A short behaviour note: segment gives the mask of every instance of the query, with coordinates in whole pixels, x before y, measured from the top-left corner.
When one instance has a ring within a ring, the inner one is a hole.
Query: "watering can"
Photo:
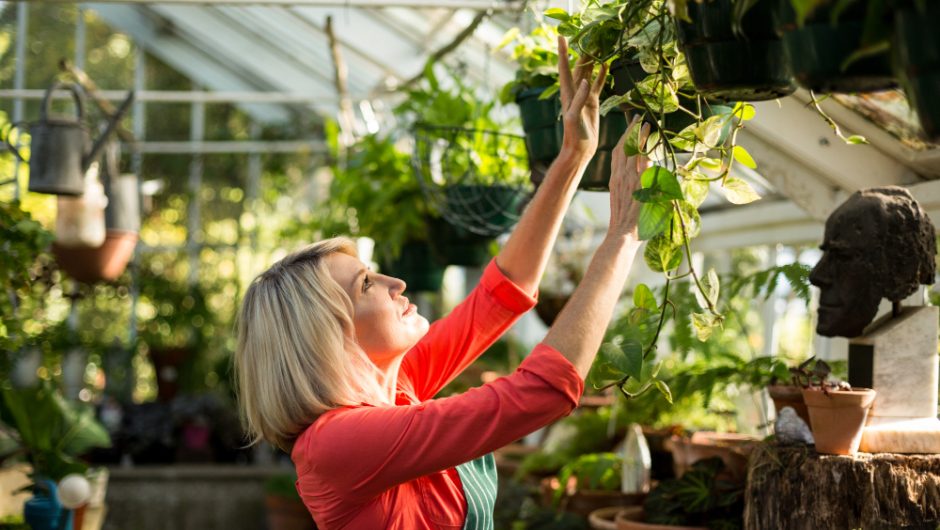
[[[109,122],[103,132],[93,143],[87,126],[83,123],[84,106],[80,87],[76,84],[55,83],[45,93],[40,112],[40,119],[29,124],[31,143],[29,190],[34,192],[72,196],[82,195],[84,191],[84,176],[120,120],[129,108],[134,96],[132,90]],[[77,114],[75,118],[61,116],[49,117],[51,97],[56,89],[70,90],[74,100]],[[26,161],[12,144],[8,133],[6,141],[11,151],[22,161]],[[10,132],[21,125],[14,124]]]
[[[25,502],[23,510],[25,520],[33,530],[73,530],[73,512],[63,507],[58,499],[56,483],[46,478],[39,481],[46,491],[45,495],[36,495]]]

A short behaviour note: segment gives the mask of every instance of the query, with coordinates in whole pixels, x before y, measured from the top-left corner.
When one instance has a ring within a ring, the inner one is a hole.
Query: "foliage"
[[[412,171],[409,155],[398,148],[392,136],[367,135],[348,148],[344,156],[340,156],[335,126],[329,126],[328,137],[336,161],[331,168],[333,176],[328,197],[321,206],[325,213],[319,212],[310,225],[326,237],[343,234],[374,239],[377,244],[377,253],[383,258],[397,258],[405,242],[427,240],[427,223],[434,213],[422,194],[421,188]]]
[[[266,495],[280,497],[299,501],[300,497],[295,484],[297,477],[296,472],[274,474],[264,481],[264,491]]]
[[[570,431],[570,435],[562,436],[554,447],[548,447],[526,456],[521,463],[517,473],[517,477],[535,473],[541,474],[554,473],[567,463],[577,458],[581,455],[609,450],[614,442],[609,435],[611,412],[610,408],[600,408],[595,411],[585,410],[578,414],[566,417],[555,424],[551,429],[566,433]]]
[[[587,520],[575,513],[559,510],[544,508],[529,499],[523,505],[520,511],[520,518],[514,522],[510,530],[586,530],[590,528]]]
[[[620,491],[622,459],[618,454],[609,453],[594,453],[584,454],[562,467],[558,476],[559,487],[554,494],[554,499],[556,503],[560,502],[567,490],[567,486],[571,478],[575,478],[577,490]]]
[[[664,480],[651,490],[644,503],[645,523],[686,526],[706,526],[711,529],[726,530],[739,529],[743,527],[744,496],[743,485],[733,483],[719,478],[724,465],[720,458],[715,457],[698,461],[680,478]]]
[[[31,315],[23,315],[16,303],[23,299],[43,299],[51,284],[51,274],[54,269],[48,250],[53,238],[52,234],[35,221],[30,214],[21,209],[19,201],[0,202],[0,283],[6,287],[6,293],[0,299],[0,350],[11,352],[17,350],[28,338],[28,333],[24,328],[25,320]],[[0,374],[7,374],[9,366],[5,368]]]
[[[824,361],[813,356],[799,364],[797,367],[791,367],[789,371],[792,377],[793,384],[802,388],[819,388],[826,392],[837,390],[851,390],[851,386],[847,382],[831,379],[832,369],[829,364]]]
[[[503,132],[515,129],[513,122],[497,117],[495,101],[487,101],[454,70],[446,69],[447,77],[439,80],[434,63],[427,63],[422,81],[405,91],[406,99],[394,111],[414,131],[419,148],[428,151],[421,158],[421,173],[435,184],[467,184],[525,186],[528,181],[524,141]]]
[[[541,100],[550,97],[558,91],[558,59],[557,40],[558,32],[556,28],[543,22],[538,25],[527,35],[522,35],[518,27],[511,28],[504,36],[502,42],[495,48],[498,50],[513,43],[511,58],[517,65],[515,78],[503,86],[499,95],[500,104],[507,104],[515,100],[525,90],[543,87],[547,89],[540,96]]]
[[[106,430],[94,419],[94,409],[65,400],[47,381],[34,388],[15,389],[7,385],[0,389],[0,420],[14,430],[19,443],[19,450],[33,468],[31,476],[35,481],[42,477],[57,481],[69,473],[84,473],[88,467],[77,458],[93,448],[110,446],[111,442]]]

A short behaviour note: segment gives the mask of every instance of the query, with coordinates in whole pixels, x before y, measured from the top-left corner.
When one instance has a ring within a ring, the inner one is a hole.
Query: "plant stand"
[[[751,456],[745,498],[745,530],[759,530],[778,528],[815,530],[859,528],[935,529],[940,522],[940,455],[859,454],[855,457],[819,455],[810,447],[785,447],[763,444]]]

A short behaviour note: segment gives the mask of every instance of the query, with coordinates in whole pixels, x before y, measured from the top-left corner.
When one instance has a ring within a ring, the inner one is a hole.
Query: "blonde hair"
[[[378,370],[356,343],[353,321],[353,305],[348,295],[329,273],[324,258],[337,252],[357,257],[355,244],[348,238],[331,238],[306,247],[285,257],[256,278],[246,292],[237,321],[238,339],[234,362],[240,408],[252,445],[263,439],[288,452],[297,436],[321,414],[334,408],[366,402],[377,404],[390,401],[379,382]]]

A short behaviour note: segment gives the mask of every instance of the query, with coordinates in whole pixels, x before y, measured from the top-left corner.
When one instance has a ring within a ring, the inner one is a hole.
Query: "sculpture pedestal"
[[[819,455],[811,446],[781,447],[769,444],[762,444],[751,453],[745,497],[745,530],[785,529],[790,530],[845,530],[854,528],[875,529],[935,530],[940,522],[940,455],[859,454],[855,456]]]
[[[849,382],[852,386],[872,388],[877,392],[860,445],[860,451],[872,453],[940,453],[940,423],[937,419],[938,385],[938,371],[940,367],[937,354],[938,308],[927,306],[903,308],[900,315],[883,317],[869,327],[866,334],[849,341]]]

